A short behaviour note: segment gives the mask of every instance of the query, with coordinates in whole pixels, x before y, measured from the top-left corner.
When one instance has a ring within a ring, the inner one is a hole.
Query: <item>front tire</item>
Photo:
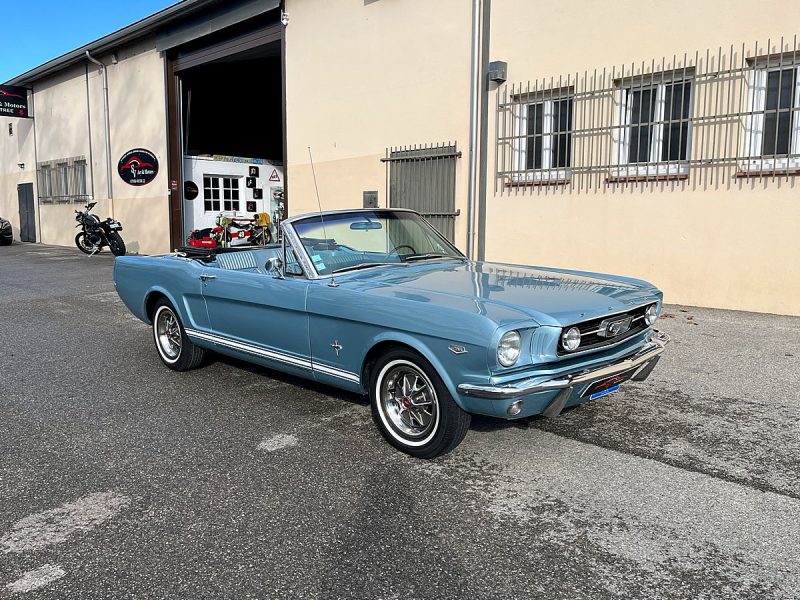
[[[193,344],[186,334],[179,317],[170,303],[163,298],[157,303],[152,320],[152,327],[156,348],[163,363],[170,369],[181,372],[190,370],[199,366],[205,357],[205,350]]]
[[[75,243],[79,250],[85,253],[90,255],[94,253],[97,253],[101,250],[95,246],[90,244],[87,239],[85,232],[81,232],[75,236]]]
[[[414,457],[429,459],[449,452],[461,443],[469,428],[471,417],[456,404],[433,367],[423,358],[415,353],[402,348],[387,353],[376,362],[371,370],[370,387],[370,397],[373,418],[385,439],[394,447]]]
[[[109,247],[114,256],[124,256],[126,253],[126,247],[124,241],[118,233],[114,232],[108,235],[108,239]]]

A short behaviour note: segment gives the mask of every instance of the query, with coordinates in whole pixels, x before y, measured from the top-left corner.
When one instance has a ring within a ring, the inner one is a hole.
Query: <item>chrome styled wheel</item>
[[[400,437],[405,444],[414,445],[424,445],[435,434],[439,419],[439,407],[437,395],[433,385],[425,373],[412,363],[404,360],[397,360],[386,365],[378,377],[381,416],[392,431],[393,435]]]
[[[200,366],[204,359],[206,353],[205,349],[194,344],[187,335],[183,327],[178,313],[173,306],[165,297],[156,302],[152,315],[152,329],[155,345],[162,361],[169,369],[180,372],[190,370]]]
[[[158,349],[164,360],[168,362],[174,362],[180,357],[182,346],[182,336],[180,326],[177,318],[172,310],[166,306],[161,306],[157,312],[154,323],[154,331]]]

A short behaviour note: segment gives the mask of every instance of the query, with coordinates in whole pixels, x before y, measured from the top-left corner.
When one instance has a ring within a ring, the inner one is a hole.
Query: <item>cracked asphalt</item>
[[[86,257],[74,249],[18,244],[0,250],[0,598],[546,598],[551,599],[650,598],[681,599],[800,598],[800,318],[668,306],[659,324],[674,340],[650,379],[550,420],[538,418],[516,423],[476,417],[467,438],[454,453],[433,461],[417,461],[396,452],[379,437],[363,398],[221,357],[195,372],[176,374],[160,365],[147,327],[129,314],[113,290],[111,256]]]

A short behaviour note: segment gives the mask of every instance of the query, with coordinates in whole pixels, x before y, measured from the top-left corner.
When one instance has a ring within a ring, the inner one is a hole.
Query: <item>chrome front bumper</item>
[[[632,379],[641,381],[648,376],[654,365],[654,361],[664,350],[666,345],[669,341],[669,336],[656,331],[651,339],[635,354],[613,363],[595,369],[582,371],[548,380],[542,381],[540,377],[520,380],[512,383],[497,386],[487,385],[462,384],[458,385],[458,391],[465,395],[493,399],[508,399],[539,392],[558,390],[571,389],[578,385],[605,378],[637,368],[642,367]]]

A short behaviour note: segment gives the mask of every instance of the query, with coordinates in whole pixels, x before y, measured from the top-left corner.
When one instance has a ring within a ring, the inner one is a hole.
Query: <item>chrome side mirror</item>
[[[282,260],[278,257],[270,257],[265,264],[265,270],[272,275],[277,278],[283,277],[283,264]]]

